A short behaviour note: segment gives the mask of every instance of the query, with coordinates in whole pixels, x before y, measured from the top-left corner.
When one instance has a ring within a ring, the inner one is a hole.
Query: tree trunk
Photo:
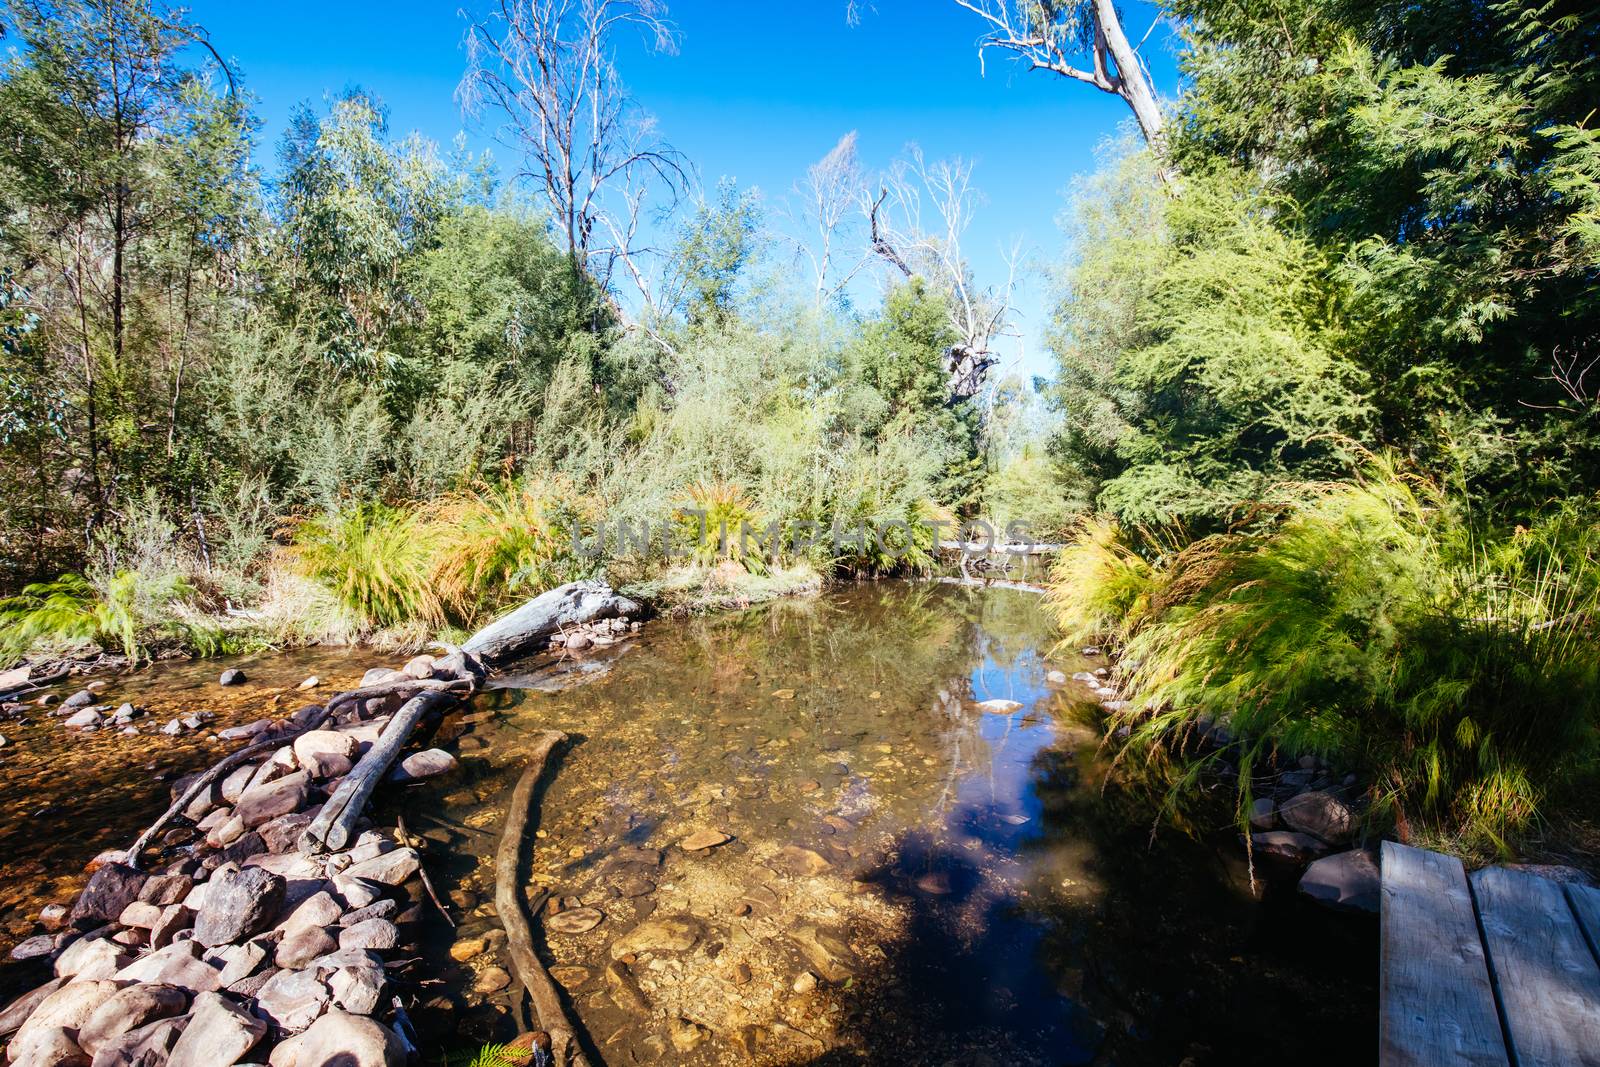
[[[1107,48],[1116,66],[1118,78],[1117,94],[1129,104],[1148,144],[1159,156],[1164,148],[1164,116],[1149,79],[1121,26],[1113,0],[1093,0],[1095,18],[1104,37]]]

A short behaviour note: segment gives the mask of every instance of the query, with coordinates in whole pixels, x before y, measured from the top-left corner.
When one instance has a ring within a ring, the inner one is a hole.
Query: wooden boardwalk
[[[1600,1067],[1600,889],[1557,882],[1523,871],[1492,867],[1467,875],[1458,859],[1386,841],[1382,853],[1380,1065],[1387,1067]]]

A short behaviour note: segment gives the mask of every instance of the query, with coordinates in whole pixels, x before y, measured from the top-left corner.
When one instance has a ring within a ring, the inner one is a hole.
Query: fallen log
[[[334,714],[331,702],[301,728],[289,733],[249,745],[229,755],[195,778],[166,811],[139,836],[127,852],[126,863],[137,870],[141,853],[162,830],[218,779],[255,758],[292,743],[300,734],[317,729]]]
[[[529,907],[522,893],[520,874],[523,841],[529,837],[536,790],[552,751],[568,737],[559,731],[544,731],[538,735],[527,765],[514,790],[496,854],[496,910],[506,932],[513,967],[532,1000],[541,1028],[549,1034],[557,1067],[588,1067],[588,1062],[563,1007],[559,991],[538,958],[533,945]]]
[[[370,796],[385,777],[415,728],[429,711],[456,699],[450,691],[438,688],[428,688],[408,699],[385,726],[378,739],[360,759],[353,770],[347,774],[311,825],[301,834],[298,844],[300,852],[308,855],[341,850],[347,847],[354,835],[355,824],[363,812]]]
[[[475,656],[489,667],[498,666],[518,657],[541,650],[558,630],[603,619],[639,614],[643,610],[637,602],[616,593],[601,581],[573,582],[547,591],[480,629],[460,647],[463,652]]]

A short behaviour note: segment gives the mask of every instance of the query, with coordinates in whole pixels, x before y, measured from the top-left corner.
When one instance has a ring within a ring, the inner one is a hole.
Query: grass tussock
[[[1149,561],[1106,524],[1087,525],[1057,566],[1051,603],[1071,640],[1097,635],[1119,642],[1134,709],[1121,716],[1132,729],[1131,752],[1170,753],[1203,718],[1226,723],[1241,743],[1242,812],[1248,806],[1250,770],[1277,748],[1296,755],[1313,753],[1361,771],[1372,784],[1372,811],[1468,848],[1505,849],[1508,837],[1533,825],[1548,797],[1594,766],[1600,720],[1600,535],[1592,519],[1570,509],[1510,535],[1492,537],[1435,484],[1381,464],[1356,484],[1328,487],[1276,527],[1261,533],[1215,535]],[[1183,768],[1179,784],[1195,781],[1193,767]]]

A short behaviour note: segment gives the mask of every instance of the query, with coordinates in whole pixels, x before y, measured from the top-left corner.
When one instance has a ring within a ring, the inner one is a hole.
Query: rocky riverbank
[[[1263,862],[1297,877],[1298,891],[1310,900],[1335,910],[1376,915],[1379,909],[1381,882],[1377,859],[1378,840],[1365,833],[1361,820],[1364,788],[1355,774],[1341,772],[1314,755],[1277,754],[1264,766],[1259,764],[1252,770],[1250,832],[1240,840],[1254,862]],[[1225,724],[1201,719],[1189,744],[1219,761],[1218,775],[1236,785],[1239,781],[1238,744]],[[1076,673],[1071,679],[1093,695],[1108,714],[1125,715],[1136,709],[1118,685],[1115,666]],[[1128,737],[1128,724],[1113,727],[1120,737]],[[1102,650],[1089,647],[1084,654],[1099,655]]]

